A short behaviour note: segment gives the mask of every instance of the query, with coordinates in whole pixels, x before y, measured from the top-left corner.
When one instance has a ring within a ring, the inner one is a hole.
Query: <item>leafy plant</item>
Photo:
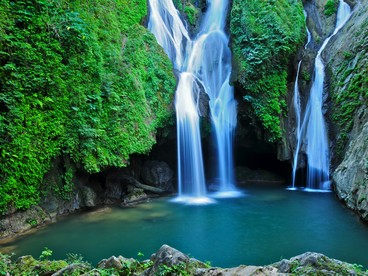
[[[40,260],[45,259],[47,259],[52,256],[53,251],[50,249],[46,247],[45,247],[43,251],[42,251],[40,256],[39,257]]]
[[[185,276],[190,276],[190,273],[186,271],[186,264],[184,263],[180,263],[172,266],[168,266],[164,264],[162,265],[160,265],[158,273],[159,276],[180,275]]]
[[[9,254],[4,254],[0,253],[0,275],[11,275],[8,273],[10,273],[12,269],[11,258],[14,254],[8,255]]]

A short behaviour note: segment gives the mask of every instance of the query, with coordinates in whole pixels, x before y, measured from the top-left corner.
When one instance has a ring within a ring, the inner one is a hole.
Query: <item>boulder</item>
[[[355,270],[353,265],[337,260],[329,258],[323,254],[312,252],[307,252],[300,255],[294,257],[288,260],[285,259],[271,265],[277,269],[279,273],[285,273],[285,275],[289,275],[290,273],[296,275],[359,275]]]
[[[153,160],[151,161],[146,161],[143,166],[141,174],[144,183],[157,187],[165,191],[170,192],[174,191],[173,183],[173,179],[174,173],[166,162]]]
[[[154,254],[150,258],[153,263],[151,267],[142,273],[142,275],[150,276],[153,275],[161,275],[162,269],[169,268],[176,268],[177,270],[181,270],[185,271],[191,275],[195,275],[195,269],[200,268],[205,268],[206,266],[205,264],[193,258],[191,258],[178,250],[169,246],[165,244]],[[176,272],[171,271],[170,274],[164,274],[167,275],[176,275],[174,274],[180,275],[180,271],[174,271]]]
[[[122,256],[114,257],[116,256],[111,256],[110,258],[101,260],[97,265],[98,268],[109,269],[109,268],[113,268],[118,270],[122,270],[123,268],[123,264],[127,262],[133,263],[131,262],[135,262],[137,261],[132,258],[125,258]]]

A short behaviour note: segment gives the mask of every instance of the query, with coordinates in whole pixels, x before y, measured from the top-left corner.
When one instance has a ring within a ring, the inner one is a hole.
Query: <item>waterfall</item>
[[[296,119],[296,140],[297,142],[293,160],[292,181],[292,185],[291,189],[295,189],[295,185],[296,171],[298,162],[298,158],[301,142],[301,136],[302,132],[301,125],[301,109],[300,98],[298,81],[301,64],[301,59],[298,64],[296,77],[294,87],[293,105],[294,107]]]
[[[315,61],[313,81],[305,114],[303,125],[306,124],[306,132],[305,136],[307,160],[308,164],[307,173],[307,188],[321,190],[326,190],[330,188],[329,173],[329,148],[326,127],[322,109],[323,109],[323,90],[325,74],[325,68],[321,55],[330,40],[344,25],[349,18],[351,13],[350,6],[342,0],[340,0],[339,5],[336,24],[333,34],[326,39],[317,53]]]
[[[150,14],[148,28],[155,36],[158,42],[165,50],[179,74],[179,79],[175,102],[177,120],[178,162],[178,183],[179,201],[198,203],[207,203],[212,201],[207,196],[203,165],[198,104],[200,94],[203,89],[208,94],[212,125],[214,128],[218,161],[218,177],[220,179],[219,192],[236,191],[234,183],[232,143],[234,129],[236,125],[236,102],[233,97],[233,89],[229,84],[231,69],[231,53],[228,47],[229,39],[224,31],[228,6],[228,1],[220,0],[207,0],[208,7],[197,37],[192,41],[179,15],[171,0],[149,0]]]
[[[297,142],[293,160],[292,179],[292,187],[288,189],[295,189],[296,172],[298,164],[298,160],[301,144],[304,125],[301,125],[301,106],[300,99],[299,84],[299,80],[300,70],[302,61],[301,59],[298,63],[297,72],[294,85],[293,105],[294,109],[296,118],[296,140]],[[309,44],[311,40],[311,34],[308,28],[309,27],[306,28],[307,34],[307,41],[304,47],[305,50]],[[307,14],[305,10],[303,11],[304,13],[305,19],[307,19]]]

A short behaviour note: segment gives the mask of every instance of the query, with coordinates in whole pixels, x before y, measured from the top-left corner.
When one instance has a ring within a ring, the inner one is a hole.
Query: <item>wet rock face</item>
[[[339,198],[345,202],[348,207],[356,211],[363,219],[368,221],[368,138],[368,109],[363,107],[362,107],[354,119],[355,124],[350,141],[347,147],[347,151],[343,160],[333,173],[333,180],[335,184],[335,189]]]
[[[173,179],[174,173],[168,165],[167,163],[161,161],[153,160],[149,160],[144,163],[141,173],[143,182],[147,184],[152,186],[157,187],[165,191],[172,192],[174,191],[173,183]]]
[[[38,206],[34,206],[29,209],[25,211],[19,212],[14,213],[11,217],[4,217],[0,219],[0,239],[9,236],[29,230],[34,227],[45,222],[50,221],[50,217],[48,215],[43,209]]]
[[[360,215],[362,219],[368,221],[368,110],[368,82],[367,78],[368,72],[368,0],[347,2],[354,5],[352,14],[349,20],[327,47],[324,54],[327,62],[327,72],[331,80],[330,89],[331,102],[330,115],[332,147],[332,178],[335,190],[339,198],[350,208]]]

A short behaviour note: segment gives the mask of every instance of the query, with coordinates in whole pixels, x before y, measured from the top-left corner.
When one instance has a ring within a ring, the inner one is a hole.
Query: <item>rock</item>
[[[84,186],[80,188],[80,191],[82,199],[82,206],[85,207],[94,207],[99,203],[97,195],[95,191],[91,188],[87,186]]]
[[[31,208],[25,211],[19,211],[7,216],[0,218],[0,238],[3,238],[11,236],[22,233],[32,228],[50,221],[50,217],[47,214],[41,207],[37,206],[32,206]]]
[[[25,270],[25,269],[33,266],[38,262],[30,255],[24,255],[26,256],[22,256],[17,259],[16,264],[20,266]]]
[[[113,256],[109,258],[101,260],[97,265],[98,268],[102,268],[106,269],[113,268],[120,270],[123,269],[123,263],[128,262],[135,262],[135,260],[131,258],[129,259],[119,256],[117,257]]]
[[[116,200],[120,200],[124,194],[123,188],[121,184],[121,181],[118,175],[112,174],[108,174],[108,175],[106,178],[105,191],[105,195],[104,193],[105,198],[115,199]]]
[[[198,276],[242,276],[246,275],[250,276],[255,275],[285,275],[281,273],[278,273],[276,268],[269,266],[264,267],[256,266],[247,266],[241,265],[241,266],[233,268],[225,269],[219,268],[203,269],[199,269],[197,270],[195,275]]]
[[[353,210],[363,219],[368,221],[368,208],[367,204],[368,192],[368,114],[367,106],[368,96],[367,92],[368,56],[368,17],[366,16],[368,12],[368,0],[363,0],[358,3],[354,1],[355,6],[352,15],[347,23],[331,41],[327,46],[325,52],[325,57],[327,61],[328,67],[326,71],[329,73],[332,84],[330,93],[332,98],[333,109],[331,110],[332,116],[338,118],[333,121],[333,140],[332,147],[333,151],[332,160],[332,178],[334,188],[338,196],[349,208]]]
[[[361,112],[363,112],[355,118],[355,124],[349,144],[348,149],[341,164],[336,169],[333,174],[333,180],[338,197],[345,202],[348,207],[356,211],[364,219],[368,221],[368,141],[368,110],[364,108]],[[359,126],[359,117],[363,120],[363,124]]]
[[[142,273],[142,275],[158,275],[161,269],[165,266],[170,267],[174,267],[182,269],[190,273],[188,275],[194,275],[194,270],[197,268],[203,268],[207,266],[205,264],[195,259],[191,258],[183,253],[167,245],[163,245],[156,253],[151,256],[150,260],[154,263],[150,268]]]
[[[298,275],[367,275],[363,273],[359,274],[354,270],[354,265],[342,262],[338,260],[328,258],[328,257],[322,254],[313,252],[308,252],[294,257],[289,260],[283,260],[279,262],[270,265],[277,268],[279,273],[285,273],[285,275],[289,275],[289,273]]]
[[[173,172],[166,162],[162,162],[153,160],[154,161],[146,161],[144,164],[141,172],[144,183],[157,187],[165,191],[172,192],[174,191],[173,182],[173,178],[174,174]]]
[[[128,191],[127,195],[124,196],[122,201],[124,205],[129,205],[133,203],[136,203],[140,201],[146,200],[148,197],[146,193],[145,193],[143,189],[133,186],[129,185],[128,187]]]
[[[70,265],[69,265],[53,274],[51,275],[54,276],[61,276],[76,275],[80,275],[84,273],[89,271],[91,268],[91,267],[84,263],[75,263]]]
[[[167,245],[163,245],[156,253],[152,255],[150,261],[146,260],[140,262],[132,258],[125,258],[121,256],[104,259],[99,262],[96,268],[91,267],[88,263],[74,263],[68,265],[65,261],[37,260],[30,256],[26,256],[20,257],[14,264],[10,258],[2,264],[6,264],[5,270],[8,274],[4,275],[51,275],[55,276],[68,275],[101,276],[100,275],[140,275],[144,276],[163,275],[224,276],[228,276],[283,275],[368,275],[368,271],[364,271],[360,265],[346,263],[341,261],[329,258],[321,253],[309,252],[265,266],[241,265],[237,267],[229,268],[209,267],[197,260],[189,257],[181,252]]]

